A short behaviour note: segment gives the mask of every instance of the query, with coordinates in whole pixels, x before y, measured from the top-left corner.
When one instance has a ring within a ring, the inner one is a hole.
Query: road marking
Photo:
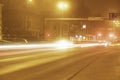
[[[36,60],[22,63],[11,65],[7,66],[3,68],[1,68],[0,73],[0,75],[2,75],[16,71],[23,69],[32,67],[38,65],[42,64],[45,63],[43,64],[50,62],[61,59],[67,57],[66,55],[59,55],[61,56],[54,57],[50,57],[46,59],[46,58]]]
[[[67,53],[63,55],[64,54],[61,54],[57,56],[45,58],[35,60],[31,61],[29,61],[22,63],[9,65],[5,67],[1,68],[0,73],[0,75],[2,75],[13,72],[18,71],[22,69],[28,68],[42,64],[50,62],[64,58],[70,56],[75,55],[73,54],[69,54],[68,56],[68,51]],[[13,61],[17,59],[18,58],[13,58],[10,60],[14,60]],[[88,55],[85,57],[92,55],[94,54],[86,54]],[[100,53],[102,52],[98,52],[94,53],[95,54]],[[3,60],[3,62],[6,61],[10,61],[8,60]],[[30,57],[33,56],[32,54]],[[56,54],[58,54],[57,52]],[[59,53],[60,53],[60,52],[59,51]],[[37,56],[37,55],[36,54],[36,56]],[[26,57],[25,56],[25,58],[26,58]]]

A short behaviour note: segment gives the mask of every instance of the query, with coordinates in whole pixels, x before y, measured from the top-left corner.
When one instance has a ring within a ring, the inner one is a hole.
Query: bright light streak
[[[26,49],[39,48],[45,48],[54,47],[54,45],[52,44],[27,44],[25,45],[2,45],[0,46],[0,50],[13,49]]]
[[[74,44],[66,40],[61,40],[56,43],[57,48],[61,49],[65,49],[70,47]]]
[[[101,46],[106,46],[109,44],[107,42],[99,43],[101,42],[96,43],[92,43],[86,44],[87,43],[83,44],[73,44],[72,42],[65,40],[61,40],[59,41],[54,43],[50,43],[36,44],[31,44],[17,45],[2,45],[0,46],[0,50],[14,50],[18,49],[16,50],[29,49],[39,49],[43,50],[41,49],[47,50],[51,50],[64,49],[68,48],[81,47],[88,47]]]
[[[76,44],[75,47],[80,47],[84,48],[87,47],[91,47],[102,46],[107,47],[108,45],[107,41],[106,43],[93,43],[85,44],[87,43],[83,44]]]
[[[69,46],[73,43],[71,43],[66,40],[62,40],[60,41],[56,42],[58,43],[44,43],[40,44],[42,43],[34,44],[28,44],[14,45],[0,45],[0,50],[7,50],[11,49],[9,50],[22,49],[34,49],[38,48],[39,49],[43,48],[47,50],[49,49],[47,48],[54,48],[55,49],[59,47],[60,48],[66,48],[71,47]]]

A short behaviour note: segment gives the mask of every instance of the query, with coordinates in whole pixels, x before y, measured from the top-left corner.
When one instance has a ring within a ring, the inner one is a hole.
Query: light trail
[[[107,44],[105,43],[100,43],[102,44],[98,43],[90,43],[88,44],[77,44],[74,46],[79,47],[83,47],[81,48],[86,47],[90,47],[103,46],[107,46]]]
[[[31,44],[17,45],[2,45],[0,46],[0,50],[19,50],[32,49],[39,49],[44,50],[42,49],[46,50],[50,50],[51,48],[56,50],[57,49],[65,49],[77,47],[88,47],[101,46],[107,46],[107,43],[91,43],[77,44],[70,44],[66,43],[68,44],[62,43],[64,44],[58,43],[52,43],[54,44],[50,43],[46,44],[48,43],[44,44]]]
[[[27,44],[23,45],[4,45],[0,46],[0,50],[7,49],[28,49],[41,48],[46,48],[53,47],[53,44]]]

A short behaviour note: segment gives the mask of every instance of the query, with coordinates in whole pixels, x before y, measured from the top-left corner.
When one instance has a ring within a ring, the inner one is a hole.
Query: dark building
[[[28,2],[29,0],[4,0],[2,1],[4,5],[3,10],[3,38],[6,39],[42,39],[43,37],[43,21],[44,23],[43,19],[45,19],[39,15],[41,14],[36,13],[32,7],[31,7],[33,3]]]
[[[107,19],[109,18],[97,17],[89,17],[87,18],[46,18],[46,24],[45,29],[46,35],[46,39],[50,39],[54,38],[53,39],[60,36],[61,34],[64,37],[76,37],[80,36],[79,37],[83,36],[87,38],[85,39],[109,39],[109,34],[113,34],[117,36],[118,37],[119,37],[120,27],[119,28],[120,24],[118,19],[117,21],[111,20]]]
[[[100,7],[102,6],[100,5],[96,5],[100,3],[96,3],[99,1],[92,0],[92,3],[90,0],[90,2],[86,0],[70,0],[72,1],[67,0],[63,0],[61,1],[66,1],[70,5],[69,8],[64,11],[64,16],[62,16],[62,11],[58,9],[57,5],[59,1],[55,0],[34,0],[31,2],[28,1],[30,0],[1,0],[4,5],[3,10],[3,38],[6,39],[14,39],[18,38],[23,39],[43,39],[47,36],[58,36],[60,33],[60,29],[61,25],[59,21],[57,21],[49,22],[45,23],[45,19],[48,18],[62,18],[60,17],[69,18],[87,18],[91,16],[92,17],[108,17],[109,12],[111,12],[115,12],[111,10],[109,11],[108,9],[109,7],[112,8],[108,5],[104,4],[104,7],[106,6],[106,8]],[[62,34],[65,36],[75,35],[76,33],[83,34],[83,31],[81,28],[84,24],[87,26],[87,30],[85,31],[84,29],[84,32],[88,32],[86,33],[92,35],[99,33],[98,32],[104,33],[102,32],[106,32],[103,34],[107,34],[107,28],[113,26],[112,21],[105,21],[106,19],[102,21],[65,21],[62,26],[64,27],[63,30]],[[98,0],[102,3],[104,3],[104,1]],[[94,7],[93,5],[93,1],[95,5]],[[113,7],[114,9],[114,6]],[[52,35],[53,34],[55,35]]]

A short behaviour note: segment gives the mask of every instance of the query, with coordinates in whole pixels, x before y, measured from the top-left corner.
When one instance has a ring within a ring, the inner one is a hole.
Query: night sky
[[[31,10],[32,11],[38,14],[44,14],[45,16],[56,17],[60,17],[61,12],[60,11],[59,9],[58,11],[57,4],[57,3],[61,1],[65,1],[68,2],[69,6],[69,7],[66,11],[65,9],[64,15],[67,17],[85,17],[96,16],[100,17],[100,16],[104,17],[108,16],[108,13],[116,13],[120,12],[120,4],[119,6],[120,0],[33,0],[33,2],[30,6]],[[9,7],[11,7],[11,9],[17,9],[21,8],[22,9],[26,9],[24,8],[26,4],[25,0],[0,0],[2,3],[3,1],[6,7],[6,3],[9,3]]]
[[[68,10],[65,11],[65,16],[70,17],[68,16],[73,17],[82,17],[97,16],[104,16],[104,17],[108,16],[108,13],[116,13],[120,12],[120,4],[119,6],[120,0],[44,0],[45,4],[47,4],[46,7],[47,11],[48,11],[53,14],[54,13],[60,14],[60,10],[59,12],[57,9],[56,7],[55,9],[57,2],[61,1],[65,1],[68,2],[69,6]],[[39,4],[41,0],[38,0],[38,4]],[[40,9],[38,5],[37,7]]]

